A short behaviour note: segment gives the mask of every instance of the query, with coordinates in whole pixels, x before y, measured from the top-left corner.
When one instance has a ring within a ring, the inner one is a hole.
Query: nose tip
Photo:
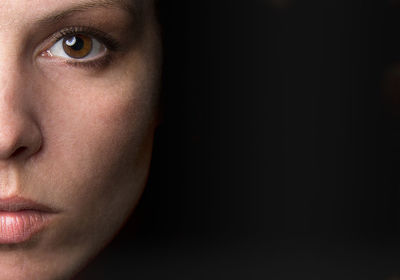
[[[40,131],[38,127],[30,117],[17,114],[6,117],[0,113],[0,160],[4,160],[12,158],[22,157],[26,158],[36,153],[40,148],[42,143],[42,139]]]

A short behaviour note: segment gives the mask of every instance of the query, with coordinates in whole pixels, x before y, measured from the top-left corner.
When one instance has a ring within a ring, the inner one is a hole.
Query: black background
[[[113,242],[81,275],[86,279],[392,279],[400,274],[399,180],[400,154],[400,79],[398,60],[400,56],[400,6],[396,1],[314,0],[258,0],[248,1],[221,0],[217,1],[162,1],[161,6],[165,54],[163,89],[165,108],[164,122],[158,130],[149,184],[136,211],[127,225]]]

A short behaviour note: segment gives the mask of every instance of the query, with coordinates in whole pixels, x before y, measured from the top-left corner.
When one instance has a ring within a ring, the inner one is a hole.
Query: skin
[[[101,0],[1,0],[0,5],[0,66],[0,199],[16,196],[26,198],[48,206],[56,210],[47,226],[27,242],[9,245],[0,244],[0,279],[69,279],[75,274],[112,239],[134,208],[144,188],[149,169],[154,131],[158,121],[158,92],[160,61],[160,48],[158,28],[154,14],[153,1],[130,1],[137,9],[132,11],[118,3],[96,6]],[[119,44],[119,50],[109,52],[112,58],[102,65],[83,66],[78,63],[71,65],[71,60],[50,55],[47,51],[56,43],[50,36],[69,26],[90,26],[112,36]],[[63,13],[72,8],[73,12]]]

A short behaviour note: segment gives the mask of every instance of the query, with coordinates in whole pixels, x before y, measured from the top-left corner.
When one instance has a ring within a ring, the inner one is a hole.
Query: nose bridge
[[[16,94],[22,86],[24,81],[24,68],[22,59],[21,48],[21,44],[14,36],[10,36],[5,42],[0,44],[0,99],[3,105],[15,102],[18,95]],[[5,37],[4,30],[0,27],[0,39]]]
[[[39,129],[34,120],[29,108],[31,81],[28,73],[23,70],[23,65],[14,51],[9,49],[7,46],[0,45],[0,160],[8,159],[12,156],[22,151],[26,154],[31,154],[39,149],[41,143],[41,137]]]

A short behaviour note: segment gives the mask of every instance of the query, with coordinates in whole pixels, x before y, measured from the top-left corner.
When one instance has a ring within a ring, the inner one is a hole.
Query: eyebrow
[[[137,16],[139,6],[137,2],[141,2],[143,1],[123,0],[94,0],[90,1],[83,2],[59,11],[56,11],[38,20],[38,23],[45,24],[53,24],[61,21],[67,18],[76,13],[84,12],[91,9],[100,8],[119,8],[126,11],[130,12],[133,16]]]

